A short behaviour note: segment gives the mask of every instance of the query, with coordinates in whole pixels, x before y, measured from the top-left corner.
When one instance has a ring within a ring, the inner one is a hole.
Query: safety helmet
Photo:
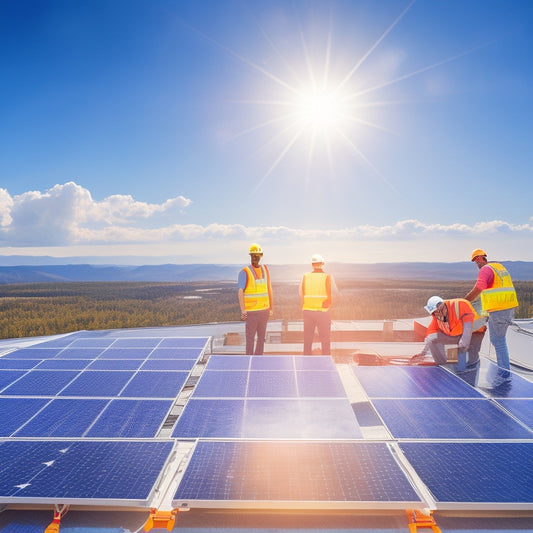
[[[476,249],[472,251],[471,261],[472,261],[478,256],[484,256],[486,257],[487,255],[485,251],[481,249]]]
[[[313,264],[317,264],[319,263],[324,264],[325,262],[323,257],[319,254],[314,254],[311,259],[311,263]]]
[[[445,302],[444,301],[441,297],[437,296],[433,296],[428,299],[427,304],[424,308],[429,314],[433,314],[441,303]]]
[[[263,252],[261,246],[255,243],[254,243],[250,245],[249,250],[249,254],[258,254],[263,255]]]

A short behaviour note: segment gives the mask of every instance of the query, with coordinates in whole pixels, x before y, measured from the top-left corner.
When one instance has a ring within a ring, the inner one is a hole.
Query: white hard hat
[[[428,299],[427,304],[424,308],[429,314],[433,314],[441,303],[445,302],[444,301],[441,297],[437,296],[433,296]]]
[[[322,264],[326,262],[324,261],[323,257],[319,254],[314,254],[311,259],[311,263],[313,264],[322,263]]]

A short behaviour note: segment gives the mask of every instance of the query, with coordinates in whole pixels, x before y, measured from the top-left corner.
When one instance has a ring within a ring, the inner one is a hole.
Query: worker
[[[510,275],[502,264],[495,262],[488,262],[486,252],[481,249],[475,249],[471,256],[471,261],[476,263],[479,270],[476,284],[464,299],[474,303],[480,296],[481,304],[481,315],[488,315],[488,324],[490,340],[495,349],[497,363],[502,372],[500,376],[506,379],[510,379],[510,358],[506,338],[507,329],[512,322],[514,317],[515,309],[518,305],[516,293]]]
[[[311,263],[313,270],[304,275],[300,284],[299,293],[301,298],[302,304],[304,327],[304,338],[303,355],[312,355],[312,347],[314,334],[316,328],[321,344],[321,351],[322,355],[331,355],[331,313],[330,308],[332,304],[332,291],[336,291],[335,282],[331,274],[326,274],[323,269],[324,265],[324,258],[319,254],[314,254],[311,259]]]
[[[272,289],[268,267],[260,264],[263,254],[262,247],[254,243],[249,247],[250,265],[245,267],[239,272],[238,281],[238,297],[241,314],[241,320],[245,321],[246,349],[246,355],[263,355],[268,318],[272,315],[273,307]],[[257,334],[257,343],[254,342]]]
[[[427,328],[424,349],[410,360],[414,363],[420,362],[429,350],[436,364],[440,365],[447,362],[445,345],[458,344],[458,361],[457,370],[461,372],[467,369],[467,352],[468,354],[468,367],[474,367],[479,361],[479,352],[486,329],[485,323],[486,319],[480,317],[468,300],[458,298],[444,301],[440,296],[432,296],[427,302],[425,309],[432,317],[431,322]]]

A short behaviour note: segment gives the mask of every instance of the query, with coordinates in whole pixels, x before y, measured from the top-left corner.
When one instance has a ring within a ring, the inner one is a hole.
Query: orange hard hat
[[[474,249],[471,256],[471,261],[472,261],[478,256],[484,256],[486,257],[487,255],[485,251],[481,249]]]

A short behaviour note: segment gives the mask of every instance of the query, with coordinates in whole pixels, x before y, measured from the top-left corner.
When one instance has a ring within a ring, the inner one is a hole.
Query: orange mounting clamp
[[[441,533],[440,529],[437,525],[432,515],[434,511],[425,512],[421,510],[414,509],[414,510],[408,509],[406,512],[409,522],[409,529],[411,533],[417,533],[418,528],[429,528],[435,533]]]
[[[61,518],[68,512],[68,505],[64,505],[60,506],[56,505],[54,507],[54,517],[52,521],[46,528],[43,533],[58,533],[59,531]]]
[[[153,528],[165,528],[171,532],[174,527],[175,522],[179,509],[174,509],[170,511],[160,511],[155,508],[150,508],[150,515],[144,527],[144,531],[148,532]]]

